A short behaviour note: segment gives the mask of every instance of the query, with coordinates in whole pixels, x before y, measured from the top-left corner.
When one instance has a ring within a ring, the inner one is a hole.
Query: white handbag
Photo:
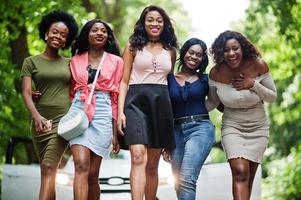
[[[84,110],[72,110],[68,109],[70,110],[60,119],[58,126],[58,130],[57,132],[60,136],[69,141],[74,138],[80,135],[87,129],[89,125],[89,121],[87,116]],[[105,57],[106,57],[106,52],[104,52],[100,62],[97,69],[92,86],[91,91],[89,95],[87,103],[89,109],[90,103],[91,105],[92,97],[94,92],[97,79],[100,72],[100,69]]]

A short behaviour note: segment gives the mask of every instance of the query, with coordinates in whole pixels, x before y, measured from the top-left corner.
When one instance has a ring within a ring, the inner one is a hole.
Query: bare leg
[[[130,178],[131,192],[132,200],[142,200],[144,195],[145,184],[146,184],[145,172],[147,161],[147,149],[145,145],[142,145],[139,144],[135,145],[131,145],[129,149],[130,149],[131,157],[131,165]]]
[[[250,173],[249,188],[249,199],[251,196],[253,183],[256,173],[257,169],[259,164],[254,162],[249,161],[251,162],[249,163],[250,169]]]
[[[161,154],[161,149],[153,148],[147,148],[147,155],[148,159],[146,169],[146,180],[145,195],[145,199],[148,200],[155,200],[156,198],[157,189],[158,185],[158,167]]]
[[[90,150],[87,148],[81,145],[72,145],[71,148],[72,153],[74,161],[75,169],[74,186],[73,184],[74,190],[74,199],[77,200],[79,199],[82,200],[88,199],[88,181],[90,166]]]
[[[237,159],[233,159],[229,160],[230,166],[232,173],[232,187],[234,200],[248,200],[250,191],[249,190],[250,170],[250,168],[249,163],[251,162],[245,159],[239,158]]]
[[[92,152],[91,153],[91,158],[90,160],[91,162],[89,175],[89,179],[88,184],[89,182],[88,195],[88,199],[91,200],[99,200],[100,196],[100,189],[98,179],[99,181],[99,174],[102,157],[99,156]]]
[[[55,179],[56,175],[57,167],[45,162],[41,164],[41,183],[39,196],[39,200],[54,200],[55,198]]]

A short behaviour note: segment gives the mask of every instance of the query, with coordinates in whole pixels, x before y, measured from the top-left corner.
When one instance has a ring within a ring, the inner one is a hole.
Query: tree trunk
[[[88,12],[95,12],[96,8],[95,10],[95,5],[94,5],[89,1],[91,0],[82,0],[82,5],[87,11]]]
[[[17,69],[21,69],[23,62],[24,59],[29,56],[29,52],[27,42],[27,33],[25,25],[23,25],[20,29],[20,33],[19,37],[14,40],[12,40],[10,41],[11,53],[11,59],[12,63],[16,65]]]
[[[27,42],[27,33],[25,25],[23,25],[20,29],[20,33],[19,37],[14,40],[12,40],[10,41],[11,53],[11,62],[15,65],[18,70],[21,70],[22,65],[25,58],[29,56],[29,52]],[[15,81],[15,88],[19,93],[21,90],[21,85],[20,78],[16,78]]]

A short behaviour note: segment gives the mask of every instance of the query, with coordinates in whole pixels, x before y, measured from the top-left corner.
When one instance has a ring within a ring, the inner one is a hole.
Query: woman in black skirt
[[[170,19],[166,13],[162,8],[155,6],[148,6],[143,11],[135,26],[134,31],[130,38],[123,55],[124,63],[124,72],[120,87],[120,91],[118,103],[118,128],[121,135],[124,135],[126,144],[129,147],[131,155],[131,166],[130,179],[132,200],[142,200],[145,194],[145,199],[155,199],[158,183],[158,165],[162,149],[168,149],[172,150],[175,146],[173,130],[173,118],[171,104],[168,91],[167,82],[167,75],[172,72],[176,57],[177,41]]]

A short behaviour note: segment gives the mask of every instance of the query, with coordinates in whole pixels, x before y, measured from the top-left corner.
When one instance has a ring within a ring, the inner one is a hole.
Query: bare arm
[[[112,153],[114,154],[118,154],[120,150],[120,145],[118,141],[117,118],[118,120],[118,100],[120,83],[122,78],[124,66],[124,63],[122,59],[121,58],[119,62],[118,60],[118,64],[116,69],[116,73],[114,81],[114,84],[117,88],[117,90],[111,93],[113,109],[112,111],[113,115],[112,121],[113,133],[112,145],[113,145]]]
[[[43,130],[43,126],[46,119],[40,115],[40,114],[37,110],[32,99],[32,78],[29,76],[24,76],[22,79],[22,93],[25,104],[27,108],[30,112],[34,121],[35,125],[35,130],[38,132],[42,132]]]
[[[114,154],[118,154],[120,150],[120,146],[117,138],[117,121],[114,119],[112,119],[113,134],[112,145],[113,145],[112,152]]]
[[[171,49],[170,53],[171,51],[171,59],[172,67],[170,73],[173,74],[174,72],[174,68],[176,60],[176,49],[175,48]]]
[[[119,91],[118,104],[118,119],[117,123],[119,134],[120,132],[123,136],[124,134],[121,128],[125,128],[126,126],[126,119],[124,113],[124,108],[125,100],[128,88],[130,77],[132,68],[133,60],[134,62],[134,57],[133,52],[130,51],[130,44],[127,44],[123,54],[124,68],[122,79],[120,83]]]

